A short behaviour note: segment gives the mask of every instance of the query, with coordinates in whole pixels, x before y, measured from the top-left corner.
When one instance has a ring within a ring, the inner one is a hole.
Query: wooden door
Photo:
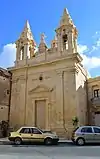
[[[45,129],[46,121],[46,100],[39,100],[35,101],[35,116],[36,114],[35,119],[35,124],[38,128]]]

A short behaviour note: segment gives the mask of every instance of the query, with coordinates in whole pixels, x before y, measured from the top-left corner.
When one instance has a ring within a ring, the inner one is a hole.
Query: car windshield
[[[38,128],[38,130],[39,130],[43,133],[53,133],[49,130],[43,130]]]
[[[42,132],[43,133],[45,132],[43,130],[38,128],[38,130]]]

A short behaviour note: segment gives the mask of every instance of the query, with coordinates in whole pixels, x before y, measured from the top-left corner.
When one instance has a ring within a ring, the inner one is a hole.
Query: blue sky
[[[39,44],[40,38],[40,33],[44,32],[47,37],[46,40],[47,44],[49,45],[54,36],[55,31],[54,33],[55,28],[57,28],[59,24],[60,18],[62,15],[64,7],[65,8],[67,8],[78,30],[79,34],[78,41],[80,53],[81,53],[84,60],[83,62],[85,66],[88,69],[92,76],[96,76],[100,75],[100,21],[100,17],[99,19],[100,11],[100,0],[85,0],[81,1],[77,0],[78,1],[72,0],[49,0],[51,1],[44,0],[40,1],[40,0],[35,1],[33,0],[3,0],[0,4],[0,66],[4,67],[8,67],[12,65],[15,58],[15,47],[14,43],[18,38],[25,24],[25,22],[28,18],[31,27],[35,41]]]

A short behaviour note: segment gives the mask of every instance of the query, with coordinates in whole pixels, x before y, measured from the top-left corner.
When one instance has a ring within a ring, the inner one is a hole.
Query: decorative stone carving
[[[32,80],[33,82],[38,80],[38,78],[33,78]]]
[[[35,93],[46,92],[51,92],[52,90],[52,88],[50,88],[44,85],[38,85],[38,86],[34,88],[29,91],[29,94],[31,94],[35,92]]]
[[[39,46],[39,53],[44,53],[47,49],[47,48],[44,38],[47,37],[43,34],[41,34],[41,40]]]

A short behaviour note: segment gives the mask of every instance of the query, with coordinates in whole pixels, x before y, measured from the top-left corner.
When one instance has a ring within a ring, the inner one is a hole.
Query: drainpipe
[[[11,101],[11,97],[12,85],[12,74],[9,70],[8,72],[10,73],[10,88],[9,93],[10,91],[9,97],[8,110],[8,125],[10,121],[10,113]]]

